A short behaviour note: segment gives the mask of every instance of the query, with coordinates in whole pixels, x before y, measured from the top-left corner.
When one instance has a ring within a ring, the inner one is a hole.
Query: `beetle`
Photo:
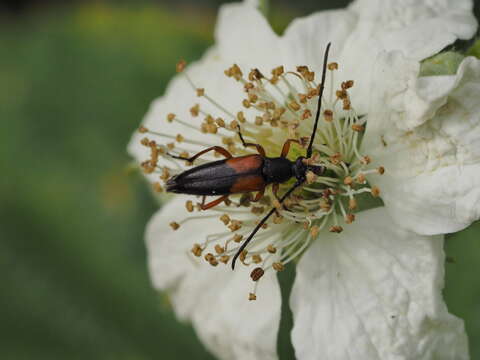
[[[287,158],[291,143],[300,143],[295,139],[289,139],[284,143],[280,157],[267,157],[264,148],[259,144],[245,142],[239,126],[238,134],[244,147],[255,147],[258,154],[233,157],[227,149],[219,146],[213,146],[203,150],[191,157],[187,158],[169,154],[171,157],[192,163],[199,157],[207,152],[214,151],[224,156],[226,159],[206,163],[187,170],[169,179],[166,184],[169,192],[203,196],[203,200],[200,206],[202,210],[207,210],[225,201],[232,194],[258,192],[252,201],[259,201],[263,195],[267,186],[272,184],[272,190],[281,205],[292,193],[292,192],[306,181],[307,172],[311,171],[319,176],[327,170],[323,166],[311,165],[306,164],[305,160],[312,156],[314,139],[318,124],[324,86],[329,49],[332,44],[328,43],[325,52],[321,83],[319,87],[319,96],[314,125],[305,156],[299,156],[294,162]],[[236,260],[262,226],[276,210],[274,206],[256,226],[237,251],[232,261],[232,269],[234,269]],[[276,195],[280,184],[286,182],[292,178],[296,179],[294,185],[280,198]],[[205,196],[221,195],[217,199],[205,204]]]

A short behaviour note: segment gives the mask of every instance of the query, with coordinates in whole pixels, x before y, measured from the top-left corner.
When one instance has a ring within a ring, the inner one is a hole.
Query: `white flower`
[[[249,141],[263,144],[269,156],[278,156],[285,139],[310,137],[318,94],[312,72],[320,73],[326,42],[332,42],[331,60],[340,67],[330,66],[315,149],[319,155],[311,160],[328,168],[326,175],[312,179],[289,203],[256,237],[240,260],[245,263],[232,272],[220,262],[228,263],[242,240],[271,205],[251,203],[246,197],[232,197],[232,203],[193,213],[192,197],[176,196],[153,217],[146,232],[150,271],[155,287],[169,292],[177,316],[191,322],[208,349],[221,359],[276,359],[276,339],[279,323],[281,299],[275,271],[301,255],[291,299],[294,316],[293,343],[298,359],[468,359],[467,341],[462,321],[449,314],[442,299],[443,277],[443,236],[426,236],[446,229],[423,230],[410,213],[417,205],[398,191],[411,191],[423,202],[420,216],[430,217],[428,202],[436,204],[434,220],[446,212],[438,209],[454,204],[457,216],[448,231],[456,230],[479,217],[474,180],[459,179],[453,171],[474,171],[478,167],[475,99],[464,94],[480,82],[475,60],[466,60],[457,76],[417,79],[419,61],[434,54],[458,38],[470,38],[476,29],[470,1],[393,1],[356,0],[348,9],[323,12],[293,21],[282,37],[275,35],[263,17],[248,3],[222,6],[216,31],[216,43],[198,63],[191,65],[169,84],[166,94],[152,105],[139,132],[134,135],[128,149],[140,162],[157,191],[163,190],[159,176],[164,180],[186,168],[183,163],[165,154],[191,155],[211,145],[222,145],[235,154],[251,153],[243,149],[235,132],[238,122]],[[421,189],[438,184],[445,167],[449,172],[448,182],[459,181],[453,191],[439,193],[449,195],[449,202],[421,193]],[[427,158],[445,149],[449,155],[461,148],[468,151],[426,170],[422,157],[428,148]],[[383,197],[387,206],[360,212],[355,219],[351,211],[365,205],[362,193]],[[261,280],[252,284],[248,275],[255,266],[266,271]],[[456,126],[451,115],[458,111],[465,115],[464,122]],[[293,146],[292,158],[305,154],[303,148]],[[475,203],[465,203],[462,197],[476,195]],[[410,159],[416,159],[415,167],[403,170]],[[212,267],[192,255],[204,255]],[[207,154],[195,164],[214,159]],[[397,184],[405,178],[409,186],[404,188]],[[361,136],[366,120],[367,134]],[[414,175],[426,175],[418,182]],[[471,134],[464,136],[468,123]]]
[[[393,219],[401,225],[406,226],[421,234],[434,234],[455,232],[464,228],[480,217],[480,103],[476,100],[480,90],[480,60],[470,57],[465,59],[454,76],[418,77],[419,64],[398,52],[381,54],[376,65],[376,85],[368,118],[368,128],[365,145],[376,161],[389,164],[388,175],[377,181],[383,192],[383,199]]]

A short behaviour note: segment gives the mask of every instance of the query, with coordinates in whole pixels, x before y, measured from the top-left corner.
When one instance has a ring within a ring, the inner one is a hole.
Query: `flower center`
[[[259,279],[269,270],[281,271],[291,261],[299,257],[323,230],[341,234],[344,225],[354,223],[359,195],[366,193],[378,198],[380,191],[376,186],[370,186],[367,180],[367,174],[384,174],[384,167],[370,168],[371,159],[360,151],[361,140],[365,129],[365,117],[358,116],[352,104],[348,90],[355,85],[351,79],[336,85],[334,76],[339,64],[330,63],[319,121],[311,158],[303,160],[306,166],[322,166],[325,170],[320,177],[309,170],[306,175],[306,182],[281,205],[276,194],[270,188],[260,202],[253,202],[252,193],[234,195],[223,203],[197,216],[191,216],[180,222],[172,222],[171,226],[175,231],[186,221],[199,221],[206,217],[218,216],[226,230],[212,235],[194,244],[191,251],[194,256],[203,258],[212,266],[229,263],[239,249],[241,244],[272,206],[276,208],[276,212],[255,236],[254,240],[240,253],[239,260],[243,265],[255,267],[250,274],[255,286],[248,298],[254,300]],[[184,62],[180,62],[176,67],[191,85],[198,97],[202,98],[230,120],[204,112],[198,103],[190,108],[191,117],[204,117],[199,126],[179,118],[174,114],[168,114],[166,121],[175,122],[193,130],[217,136],[232,154],[244,155],[252,152],[244,148],[236,132],[240,124],[246,142],[261,144],[269,155],[280,155],[283,143],[288,139],[298,140],[299,146],[293,146],[288,158],[293,161],[304,154],[312,132],[319,93],[319,85],[315,80],[315,74],[306,66],[298,66],[295,71],[285,71],[283,66],[274,68],[268,78],[257,69],[251,70],[246,77],[238,66],[234,65],[225,71],[226,76],[242,84],[245,95],[242,102],[244,109],[235,115],[210,96],[205,89],[197,87],[186,72]],[[150,158],[141,164],[145,173],[157,173],[163,182],[182,171],[186,161],[171,158],[169,154],[186,158],[191,155],[185,145],[207,147],[214,145],[186,138],[182,135],[168,135],[142,127],[138,130],[155,138],[169,138],[173,141],[162,146],[150,138],[142,138],[142,144],[150,149]],[[294,179],[280,186],[280,195],[293,185]],[[196,208],[190,199],[186,204],[186,211],[193,213]],[[161,182],[155,182],[154,189],[159,192],[164,191]],[[165,158],[165,163],[173,166],[159,166],[160,157]],[[194,165],[209,162],[200,157]]]

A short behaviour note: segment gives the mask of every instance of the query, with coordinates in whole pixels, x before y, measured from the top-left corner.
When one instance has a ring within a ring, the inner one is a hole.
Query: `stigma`
[[[267,271],[281,272],[286,265],[300,257],[314,241],[321,241],[322,232],[342,233],[344,227],[354,223],[361,205],[362,193],[376,198],[381,195],[379,187],[368,182],[372,174],[383,175],[385,167],[371,167],[372,159],[361,151],[361,142],[367,125],[365,116],[357,114],[349,90],[356,85],[353,80],[336,81],[335,76],[340,64],[330,63],[327,67],[328,71],[319,122],[311,157],[300,159],[308,170],[303,184],[281,204],[279,198],[292,184],[288,182],[267,190],[266,195],[257,203],[251,193],[231,195],[220,204],[198,214],[202,207],[192,199],[185,202],[185,211],[191,214],[181,221],[169,223],[174,232],[186,222],[193,221],[201,222],[204,217],[217,217],[223,230],[193,242],[190,255],[214,267],[229,264],[245,240],[267,212],[274,208],[276,213],[264,224],[251,243],[240,253],[239,260],[243,266],[251,268],[252,291],[248,295],[248,299],[256,301],[258,285]],[[188,164],[172,156],[188,158],[193,149],[201,149],[221,144],[233,155],[251,155],[252,149],[244,149],[236,130],[241,123],[243,136],[251,143],[261,144],[269,156],[279,156],[284,142],[289,139],[298,140],[292,152],[292,160],[300,158],[304,154],[312,132],[320,88],[313,71],[304,65],[287,70],[282,66],[275,67],[267,75],[254,68],[245,74],[236,63],[224,71],[224,75],[242,87],[244,96],[238,101],[242,109],[228,109],[190,78],[185,62],[180,62],[176,68],[191,86],[197,97],[213,106],[215,113],[205,112],[199,102],[190,106],[191,119],[180,119],[173,112],[158,121],[177,122],[192,131],[212,135],[218,139],[217,143],[189,139],[187,135],[162,133],[142,126],[138,131],[145,135],[140,143],[149,149],[149,157],[140,165],[144,172],[158,177],[153,186],[154,191],[163,192],[169,179],[184,170],[185,166],[198,165],[208,162],[208,157],[195,160],[195,164]]]

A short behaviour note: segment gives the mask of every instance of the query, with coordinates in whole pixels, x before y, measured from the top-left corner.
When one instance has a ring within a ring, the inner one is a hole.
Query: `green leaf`
[[[467,55],[470,56],[474,56],[478,58],[480,58],[480,39],[478,39],[470,48],[467,52]]]
[[[454,75],[456,72],[461,62],[464,58],[464,55],[451,51],[441,53],[429,58],[424,60],[421,65],[420,72],[420,76],[427,76],[450,75]]]

